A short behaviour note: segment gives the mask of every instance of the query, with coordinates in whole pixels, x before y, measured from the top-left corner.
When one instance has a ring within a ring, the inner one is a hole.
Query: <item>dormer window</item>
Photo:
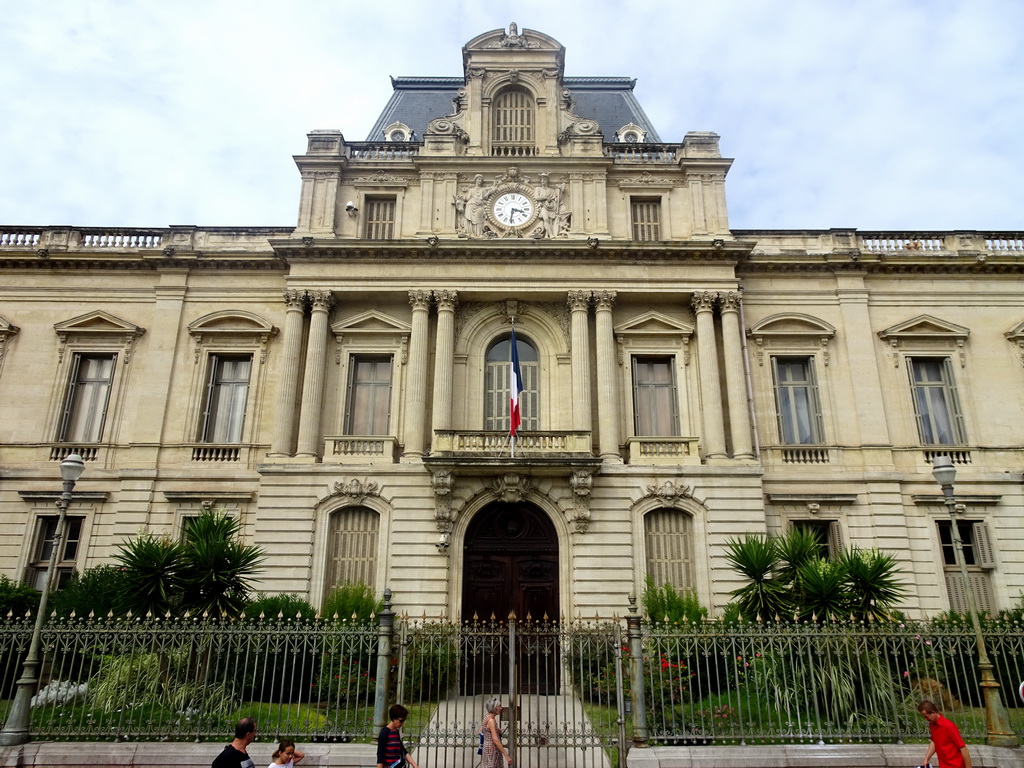
[[[492,147],[496,154],[508,155],[534,154],[535,136],[534,101],[530,94],[521,89],[513,88],[502,92],[495,97],[492,107]]]
[[[644,143],[646,140],[646,131],[640,126],[634,123],[628,123],[616,131],[616,141],[626,143]]]
[[[385,138],[388,142],[407,142],[412,140],[413,132],[409,126],[401,122],[396,121],[387,126],[383,131]]]

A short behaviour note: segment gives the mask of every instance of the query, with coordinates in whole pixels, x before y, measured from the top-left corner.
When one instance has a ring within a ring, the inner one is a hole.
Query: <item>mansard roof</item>
[[[597,121],[605,142],[615,141],[616,130],[627,124],[633,123],[643,128],[648,142],[660,143],[661,139],[634,95],[635,79],[620,77],[565,77],[562,82],[575,99],[574,114]],[[384,129],[396,121],[411,126],[418,140],[422,138],[430,120],[452,114],[454,100],[459,89],[465,86],[465,78],[421,77],[391,77],[394,93],[367,136],[366,141],[385,141]]]

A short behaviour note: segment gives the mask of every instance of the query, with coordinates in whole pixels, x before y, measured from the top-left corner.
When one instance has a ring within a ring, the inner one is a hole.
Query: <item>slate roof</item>
[[[574,114],[596,120],[606,142],[613,142],[618,129],[631,122],[647,130],[647,141],[657,143],[661,140],[633,93],[636,79],[604,77],[564,78],[563,85],[570,90],[575,99]],[[373,126],[365,141],[384,141],[383,129],[397,121],[408,125],[414,132],[414,140],[422,140],[429,120],[453,114],[453,103],[458,89],[465,85],[463,78],[434,78],[392,77],[394,93]]]

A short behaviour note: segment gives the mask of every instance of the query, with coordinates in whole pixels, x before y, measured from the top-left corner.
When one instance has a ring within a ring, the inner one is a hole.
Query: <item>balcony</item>
[[[429,466],[450,469],[465,475],[490,473],[497,469],[513,466],[528,469],[530,474],[558,476],[579,470],[591,471],[601,465],[601,459],[594,455],[592,437],[590,431],[524,431],[516,435],[514,453],[507,432],[488,431],[435,430],[432,450],[423,462]]]
[[[699,465],[701,462],[698,450],[699,439],[695,437],[632,437],[627,439],[628,459],[628,464],[644,464]]]
[[[397,454],[397,438],[393,436],[327,436],[325,440],[325,445],[323,455],[323,463],[389,464],[395,463]]]

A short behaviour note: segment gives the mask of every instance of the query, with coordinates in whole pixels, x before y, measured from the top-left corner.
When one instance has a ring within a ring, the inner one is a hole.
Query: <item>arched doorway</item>
[[[556,622],[559,614],[559,555],[556,531],[550,519],[535,504],[496,502],[482,509],[470,523],[464,540],[462,618],[468,622],[505,622],[513,614],[518,622]],[[518,688],[524,692],[546,693],[557,688],[558,666],[545,656],[542,664],[535,658],[521,657],[517,649]],[[470,675],[472,693],[505,689],[508,678],[507,652],[504,662],[495,658],[480,661],[483,666]],[[530,644],[520,644],[516,649],[528,648]]]

